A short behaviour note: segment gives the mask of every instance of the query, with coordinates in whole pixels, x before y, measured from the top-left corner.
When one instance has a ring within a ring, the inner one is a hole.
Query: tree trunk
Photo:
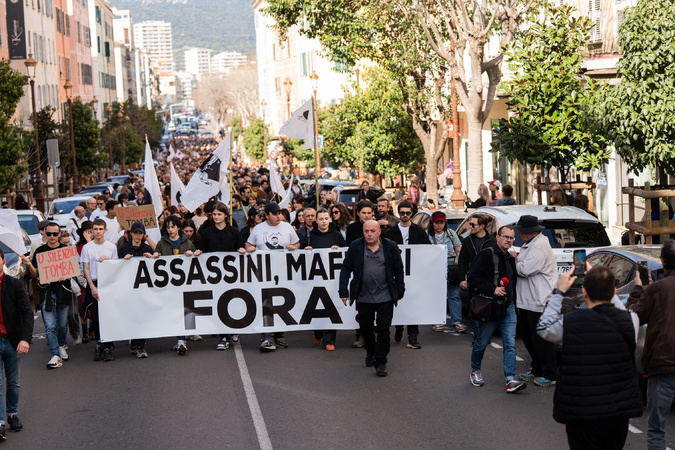
[[[476,199],[478,188],[480,184],[485,183],[483,168],[482,130],[482,123],[477,117],[471,117],[468,107],[466,110],[467,115],[468,135],[468,158],[466,171],[467,175],[467,185],[466,190],[472,200]]]

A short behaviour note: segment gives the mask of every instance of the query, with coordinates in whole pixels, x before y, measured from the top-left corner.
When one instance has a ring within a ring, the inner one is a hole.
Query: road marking
[[[630,424],[629,423],[628,429],[631,433],[638,434],[642,434],[642,431]]]
[[[261,450],[272,450],[273,448],[267,430],[265,423],[246,364],[241,345],[235,345],[234,349],[243,385],[256,432]]]
[[[496,343],[492,342],[490,342],[490,346],[497,349],[501,349],[504,348],[500,345]],[[523,359],[517,356],[516,357],[516,361],[524,361]]]

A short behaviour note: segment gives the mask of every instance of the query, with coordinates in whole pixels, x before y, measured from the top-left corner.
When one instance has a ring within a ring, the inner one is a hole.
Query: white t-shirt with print
[[[257,250],[283,250],[286,246],[297,243],[299,239],[294,229],[289,223],[281,222],[275,226],[270,226],[267,222],[263,222],[254,227],[247,241],[249,243],[256,246]]]
[[[403,227],[399,222],[398,227],[400,231],[401,232],[403,245],[407,245],[409,242],[409,234],[410,226],[406,227]]]

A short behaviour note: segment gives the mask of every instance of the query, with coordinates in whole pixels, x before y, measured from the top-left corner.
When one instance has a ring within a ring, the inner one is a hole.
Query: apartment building
[[[242,65],[246,65],[248,62],[248,57],[242,53],[234,52],[221,52],[211,57],[211,73],[226,73],[235,68]]]
[[[109,104],[117,101],[117,82],[115,68],[113,25],[114,15],[111,8],[101,0],[88,0],[90,25],[93,37],[91,49],[93,72],[94,92],[98,100],[97,109],[97,117],[102,121],[105,117],[105,109]]]
[[[185,63],[185,71],[197,77],[198,79],[203,75],[211,73],[211,50],[204,48],[193,48],[189,48],[184,51]]]
[[[135,80],[137,71],[135,53],[137,50],[134,44],[133,27],[130,10],[118,10],[112,7],[114,15],[113,28],[113,33],[115,44],[114,53],[115,51],[117,89],[117,97],[125,101],[131,99],[135,104],[139,104],[138,91],[138,87]]]
[[[70,50],[70,56],[72,76],[70,81],[73,86],[72,92],[73,98],[80,97],[83,102],[91,102],[94,97],[94,83],[91,48],[92,40],[91,30],[89,26],[89,17],[88,4],[90,0],[66,0],[67,13],[70,18],[71,25]]]
[[[172,35],[172,27],[170,23],[159,21],[145,21],[133,25],[133,32],[137,46],[146,50],[153,64],[157,66],[161,72],[172,73],[175,71],[175,67],[173,58]]]

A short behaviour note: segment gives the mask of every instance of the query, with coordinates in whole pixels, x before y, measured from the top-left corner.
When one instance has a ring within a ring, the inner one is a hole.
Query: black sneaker
[[[365,359],[365,363],[366,367],[372,367],[374,363],[374,359],[373,356],[369,355],[367,355]]]
[[[104,348],[102,344],[101,343],[97,343],[95,348],[94,357],[94,361],[99,361],[103,360],[103,354]]]
[[[5,425],[0,425],[0,442],[4,441],[6,440],[6,436]]]
[[[377,376],[382,377],[383,377],[387,376],[386,365],[384,364],[380,364],[376,366],[376,372]]]
[[[10,430],[14,432],[18,432],[22,431],[23,427],[17,415],[13,414],[14,415],[8,416],[7,421],[10,427]]]
[[[275,339],[276,343],[276,347],[281,348],[288,348],[289,344],[288,343],[284,337],[280,337]]]
[[[400,343],[402,341],[404,328],[403,326],[398,326],[396,327],[395,336],[395,341],[396,343]]]
[[[107,362],[108,361],[113,361],[114,358],[113,357],[112,349],[110,348],[105,348],[103,351],[103,360]]]
[[[420,349],[423,347],[419,343],[416,338],[410,338],[407,347],[414,349]]]

